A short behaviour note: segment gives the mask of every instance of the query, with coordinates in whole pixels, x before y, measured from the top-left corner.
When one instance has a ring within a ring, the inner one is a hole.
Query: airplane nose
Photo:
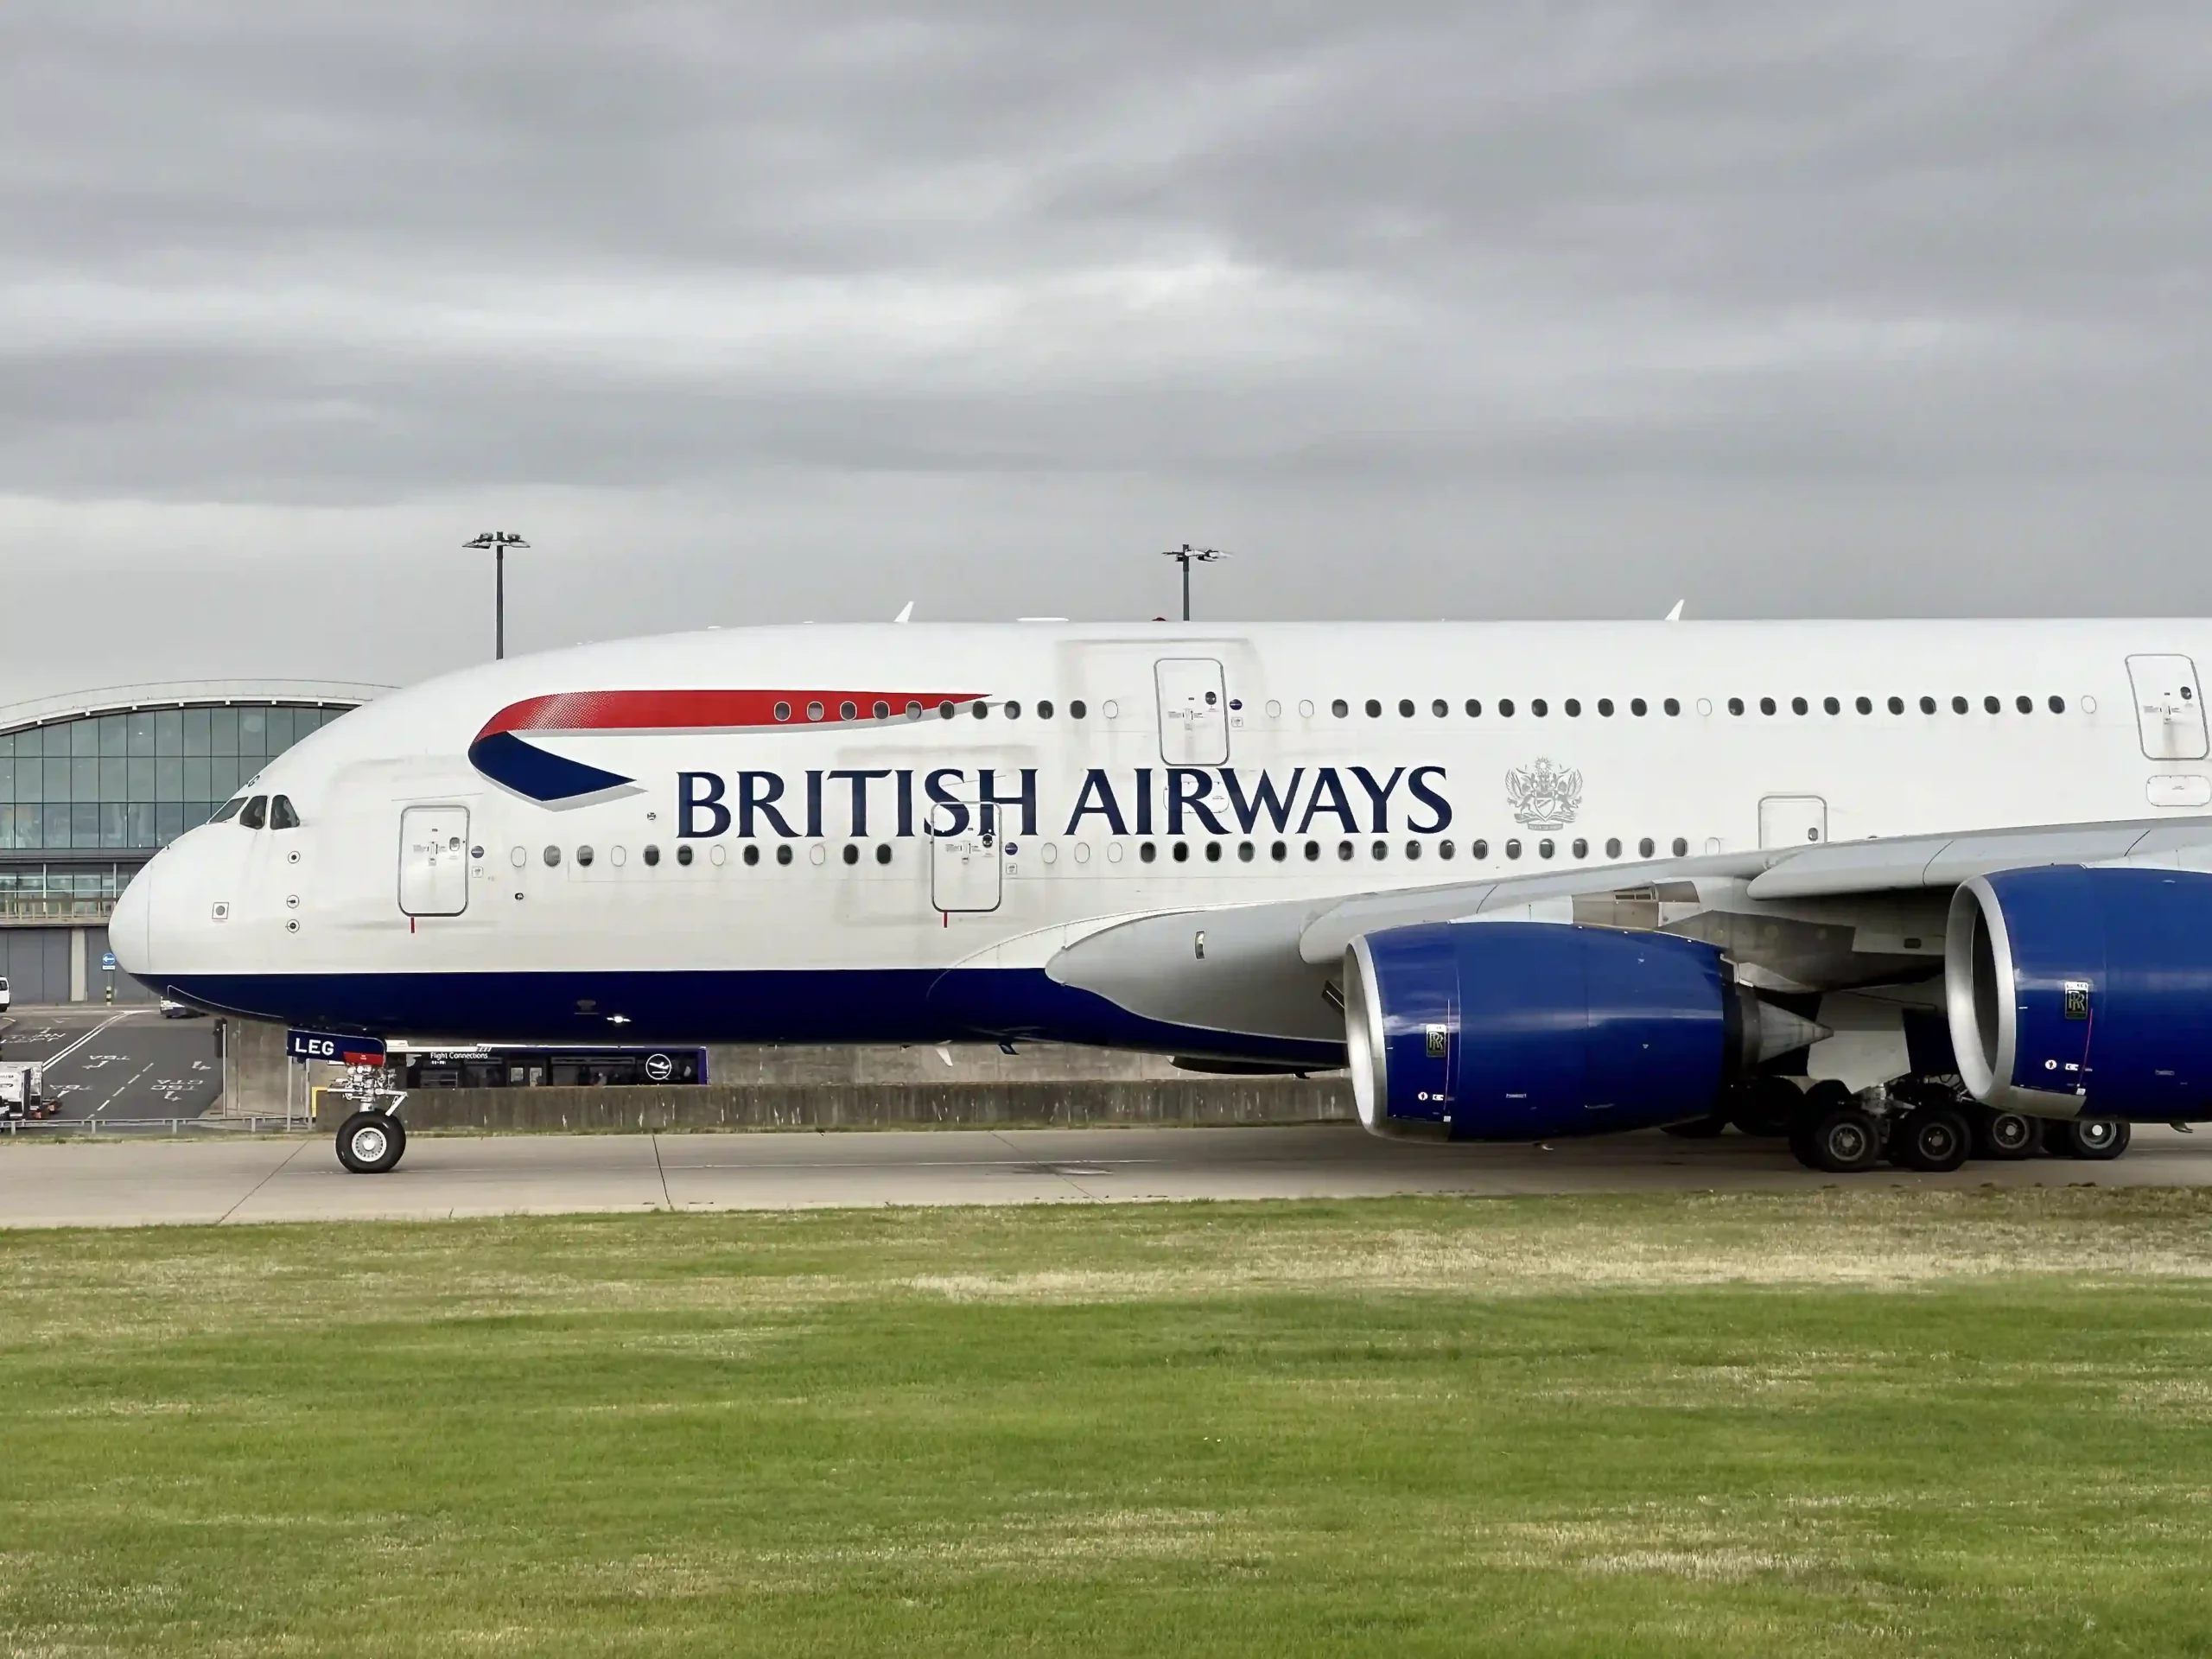
[[[152,907],[152,889],[158,879],[158,857],[136,874],[118,899],[109,924],[110,944],[119,966],[135,977],[144,979],[153,972],[149,950],[149,921]]]

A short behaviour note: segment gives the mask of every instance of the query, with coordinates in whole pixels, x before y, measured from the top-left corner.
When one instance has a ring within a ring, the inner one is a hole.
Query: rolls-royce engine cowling
[[[1821,1028],[1740,988],[1715,946],[1670,935],[1559,924],[1499,922],[1425,925],[1379,931],[1355,941],[1346,953],[1344,993],[1351,1071],[1361,1122],[1378,1135],[1520,1141],[1644,1128],[1700,1116],[1712,1111],[1726,1082],[1749,1065],[1812,1041]]]
[[[1953,896],[1946,936],[1946,1005],[1961,1078],[1977,1099],[1993,1107],[2046,1116],[2089,1116],[2169,1121],[2212,1116],[2212,874],[2146,868],[2052,866],[1999,873],[1967,880]]]

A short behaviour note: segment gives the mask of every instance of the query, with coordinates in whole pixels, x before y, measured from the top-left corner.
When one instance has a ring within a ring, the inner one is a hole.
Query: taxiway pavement
[[[1389,1143],[1333,1124],[1270,1128],[1110,1128],[1052,1130],[415,1137],[399,1169],[383,1176],[350,1176],[339,1166],[329,1136],[56,1142],[0,1135],[0,1227],[435,1218],[519,1214],[936,1205],[1723,1190],[1806,1190],[1843,1181],[1940,1185],[2212,1185],[2212,1135],[2139,1127],[2130,1153],[2107,1164],[2056,1160],[1974,1164],[1944,1177],[1883,1169],[1853,1178],[1804,1171],[1779,1143],[1738,1137],[1687,1142],[1652,1133],[1537,1147]]]

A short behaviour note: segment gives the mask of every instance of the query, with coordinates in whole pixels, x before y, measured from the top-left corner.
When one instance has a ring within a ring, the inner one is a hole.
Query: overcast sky
[[[1682,596],[1694,615],[2212,612],[2212,36],[2200,4],[1360,4],[788,5],[6,0],[0,40],[0,700],[145,677],[270,672],[404,681],[489,653],[490,569],[457,544],[483,528],[516,529],[536,545],[511,568],[510,639],[516,650],[714,622],[886,618],[911,598],[923,618],[1149,617],[1174,603],[1168,544],[1210,542],[1237,556],[1199,575],[1202,613],[1260,617],[1656,615]]]

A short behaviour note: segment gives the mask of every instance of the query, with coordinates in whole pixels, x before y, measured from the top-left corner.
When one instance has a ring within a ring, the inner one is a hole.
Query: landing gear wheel
[[[1978,1113],[1974,1129],[1974,1156],[1993,1160],[2014,1160],[2033,1156],[2040,1147],[2042,1131],[2040,1121],[2018,1112],[1999,1111]]]
[[[397,1165],[405,1149],[406,1134],[398,1118],[380,1112],[361,1111],[351,1115],[340,1126],[336,1138],[339,1159],[348,1171],[357,1173],[383,1173]]]
[[[2105,1119],[2075,1119],[2046,1125],[2045,1147],[2056,1156],[2103,1162],[2117,1158],[2126,1150],[2132,1138],[2132,1126],[2125,1121]]]
[[[1854,1104],[1847,1103],[1815,1111],[1791,1138],[1792,1150],[1806,1166],[1827,1173],[1854,1173],[1872,1169],[1881,1155],[1882,1141],[1879,1126],[1870,1114]]]
[[[1971,1145],[1970,1131],[1963,1116],[1952,1107],[1921,1107],[1911,1112],[1891,1130],[1891,1156],[1904,1166],[1926,1173],[1947,1173],[1958,1169],[1966,1162]]]

